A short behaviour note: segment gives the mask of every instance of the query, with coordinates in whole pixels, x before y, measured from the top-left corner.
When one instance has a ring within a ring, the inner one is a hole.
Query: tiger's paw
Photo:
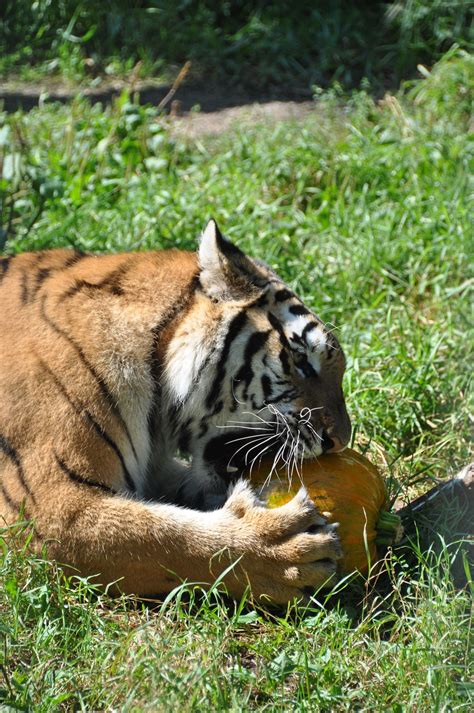
[[[304,488],[290,501],[281,507],[269,509],[260,502],[246,482],[240,481],[234,488],[222,511],[232,520],[232,554],[241,557],[233,573],[226,581],[229,591],[235,595],[240,595],[249,586],[254,597],[269,600],[281,604],[297,599],[308,600],[307,592],[330,586],[336,582],[337,561],[343,555],[337,532],[337,525],[328,525],[308,496]]]

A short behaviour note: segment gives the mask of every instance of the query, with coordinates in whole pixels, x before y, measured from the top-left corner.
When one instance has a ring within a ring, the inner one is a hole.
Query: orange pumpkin
[[[398,516],[385,512],[388,505],[384,482],[376,467],[363,456],[348,448],[340,454],[324,455],[314,460],[303,462],[301,480],[295,473],[290,484],[285,470],[275,471],[268,482],[271,463],[263,462],[257,471],[252,473],[251,480],[257,486],[257,491],[270,507],[276,507],[289,501],[296,493],[303,483],[319,510],[327,516],[329,522],[339,522],[339,534],[344,552],[340,571],[347,573],[357,570],[365,574],[369,568],[369,562],[373,564],[377,559],[376,538],[387,544],[396,537],[400,524]]]

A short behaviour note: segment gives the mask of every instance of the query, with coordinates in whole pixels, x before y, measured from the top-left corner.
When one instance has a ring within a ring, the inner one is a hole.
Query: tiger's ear
[[[200,239],[198,255],[200,268],[200,278],[201,286],[208,296],[217,301],[237,301],[255,299],[261,292],[264,285],[268,279],[263,270],[245,255],[238,247],[222,236],[215,220],[211,219],[207,225]]]

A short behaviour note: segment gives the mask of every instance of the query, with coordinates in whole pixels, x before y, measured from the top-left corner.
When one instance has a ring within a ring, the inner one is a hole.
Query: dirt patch
[[[170,101],[166,103],[164,110],[170,117],[171,130],[178,136],[196,137],[202,135],[220,134],[236,123],[243,124],[284,121],[291,119],[302,119],[315,108],[307,92],[290,87],[269,90],[267,94],[254,94],[233,88],[200,84],[180,85]],[[124,81],[107,80],[98,87],[73,87],[54,80],[48,80],[38,84],[11,82],[0,83],[0,104],[8,113],[20,109],[28,111],[37,106],[52,102],[68,103],[80,95],[95,103],[109,104],[126,89],[130,90],[136,100],[143,104],[160,105],[170,92],[171,86],[150,81],[131,84]]]
[[[275,123],[292,119],[302,119],[314,110],[314,102],[274,101],[263,103],[245,104],[241,106],[210,112],[193,112],[180,116],[172,115],[171,120],[172,132],[178,136],[186,136],[192,138],[204,135],[216,135],[224,132],[234,125],[248,125],[258,123]]]

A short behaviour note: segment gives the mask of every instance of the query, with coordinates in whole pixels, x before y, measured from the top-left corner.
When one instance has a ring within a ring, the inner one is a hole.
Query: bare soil
[[[163,111],[169,114],[177,134],[193,137],[201,135],[221,133],[237,122],[258,122],[267,121],[276,122],[304,118],[314,107],[309,93],[293,87],[272,88],[265,94],[253,94],[235,87],[199,84],[183,84],[168,98],[172,86],[151,81],[134,83],[118,80],[106,80],[98,87],[74,87],[49,79],[36,84],[14,81],[0,82],[0,106],[9,113],[20,109],[27,111],[47,102],[68,103],[81,94],[93,103],[109,104],[125,89],[129,89],[139,103],[158,106],[165,100]]]
[[[257,102],[211,112],[191,112],[181,116],[172,116],[172,128],[174,133],[192,138],[204,135],[216,135],[224,132],[237,123],[241,126],[247,124],[279,122],[291,119],[302,119],[314,110],[314,104],[309,101],[305,102],[283,101],[270,101],[268,102]]]

